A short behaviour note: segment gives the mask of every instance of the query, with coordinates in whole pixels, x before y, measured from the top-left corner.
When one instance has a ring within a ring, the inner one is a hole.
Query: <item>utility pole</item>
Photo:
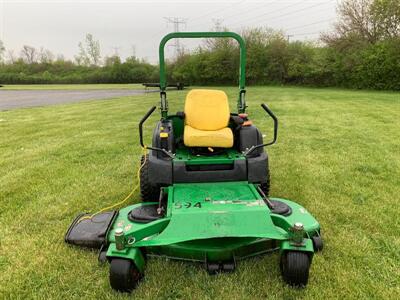
[[[187,20],[186,18],[172,17],[164,17],[165,20],[166,18],[167,24],[173,24],[174,28],[174,32],[180,32],[180,26],[183,25],[186,29]],[[174,50],[176,58],[181,52],[181,49],[180,40],[175,38],[174,43],[172,46],[176,49]]]
[[[290,38],[294,36],[295,35],[292,35],[288,34],[287,37],[287,42],[290,43]]]

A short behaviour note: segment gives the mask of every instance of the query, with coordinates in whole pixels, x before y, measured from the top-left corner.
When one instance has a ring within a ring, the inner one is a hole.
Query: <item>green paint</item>
[[[281,242],[280,247],[280,251],[281,253],[285,251],[299,251],[308,252],[313,254],[314,252],[313,244],[311,239],[305,238],[303,243],[301,246],[295,245],[289,241],[288,240],[284,241]]]
[[[138,204],[126,207],[120,210],[118,217],[114,223],[113,226],[108,235],[109,242],[115,243],[114,233],[115,235],[115,229],[120,228],[124,229],[125,239],[126,243],[132,236],[137,242],[147,237],[160,232],[164,230],[167,226],[170,220],[169,218],[165,218],[149,223],[134,223],[129,220],[128,217],[129,212],[136,207],[144,205],[150,205],[155,203],[149,202],[150,203]]]
[[[139,248],[126,248],[123,250],[117,250],[115,244],[116,243],[111,243],[107,251],[107,256],[113,257],[117,257],[127,259],[129,259],[133,261],[140,272],[144,272],[145,264],[144,256],[143,255]]]
[[[172,121],[172,122],[174,134],[174,138],[176,143],[177,144],[179,140],[183,138],[184,130],[184,120],[180,117],[174,116],[176,115],[171,115],[166,118]]]
[[[209,261],[229,261],[233,259],[237,260],[266,253],[277,248],[276,240],[255,238],[224,238],[222,239],[214,239],[198,240],[164,246],[152,247],[146,248],[147,252],[154,255],[176,259],[183,260],[188,260],[200,262]]]
[[[173,161],[181,162],[185,162],[185,164],[190,165],[214,164],[233,164],[235,160],[245,160],[246,158],[240,153],[234,149],[227,149],[222,153],[217,155],[207,156],[201,155],[203,156],[197,156],[192,154],[188,148],[180,148],[176,150],[176,155]]]
[[[164,51],[165,45],[170,39],[177,38],[233,38],[238,41],[240,48],[240,60],[239,83],[239,87],[242,91],[245,87],[245,77],[246,55],[246,50],[245,43],[241,36],[235,33],[231,32],[176,32],[165,35],[160,43],[159,48],[160,79],[160,87],[163,92],[166,88],[166,81],[165,62]]]
[[[313,251],[306,239],[303,247],[296,247],[290,244],[289,228],[296,222],[303,223],[306,233],[311,236],[319,229],[319,225],[316,221],[303,207],[289,200],[274,198],[287,203],[291,206],[293,213],[288,217],[272,214],[256,190],[254,185],[246,182],[225,182],[221,183],[209,183],[175,184],[166,188],[168,196],[167,212],[165,218],[145,224],[132,222],[128,219],[128,213],[133,209],[142,205],[149,205],[154,203],[137,204],[121,209],[118,217],[109,233],[108,241],[115,246],[114,232],[117,227],[124,228],[125,238],[125,249],[118,251],[114,246],[108,251],[107,256],[125,257],[129,259],[134,259],[129,249],[134,248],[146,247],[148,253],[183,259],[217,261],[246,257],[263,253],[276,247],[275,241],[281,241],[280,248],[284,250],[295,248],[299,251]],[[128,241],[134,241],[130,245]]]
[[[292,201],[280,198],[271,198],[271,199],[280,201],[284,202],[290,206],[292,210],[292,214],[286,217],[276,214],[270,214],[274,224],[279,227],[286,231],[288,231],[293,224],[297,222],[301,222],[304,226],[306,232],[313,236],[319,230],[320,226],[316,219],[303,207],[297,203]]]

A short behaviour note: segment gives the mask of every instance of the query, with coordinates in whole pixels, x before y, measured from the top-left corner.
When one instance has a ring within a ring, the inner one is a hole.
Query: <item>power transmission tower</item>
[[[118,57],[119,55],[119,49],[122,47],[118,47],[114,46],[115,47],[111,47],[114,51],[114,56]]]
[[[174,30],[174,32],[180,32],[180,26],[183,25],[186,29],[187,20],[186,18],[172,17],[164,17],[165,20],[166,18],[167,24],[173,24]],[[176,49],[174,50],[175,56],[178,56],[180,52],[181,54],[181,49],[180,40],[175,38],[174,43],[172,46]]]
[[[213,18],[212,21],[214,24],[214,30],[217,32],[219,32],[223,30],[222,24],[223,20],[222,18]]]
[[[132,55],[134,57],[136,57],[136,45],[134,44],[131,45]]]

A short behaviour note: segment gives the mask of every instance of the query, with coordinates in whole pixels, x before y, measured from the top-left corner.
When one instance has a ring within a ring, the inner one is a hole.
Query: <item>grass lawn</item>
[[[134,293],[133,297],[148,299],[200,299],[226,298],[233,299],[295,299],[400,299],[400,220],[399,216],[400,174],[400,93],[392,93],[322,89],[267,87],[248,88],[247,99],[251,118],[270,137],[272,133],[272,124],[259,106],[261,102],[267,102],[280,119],[279,143],[269,148],[272,178],[271,195],[295,200],[307,208],[320,221],[325,239],[325,249],[314,257],[307,289],[298,290],[287,287],[280,278],[277,253],[240,262],[235,273],[210,277],[200,265],[161,259],[148,260],[145,279]],[[123,198],[136,182],[134,178],[141,152],[138,143],[138,121],[151,105],[158,103],[158,94],[147,94],[142,96],[118,98],[113,101],[97,101],[0,112],[0,294],[7,298],[60,298],[91,299],[126,298],[110,290],[108,279],[108,265],[98,266],[96,253],[66,245],[63,240],[65,230],[79,211],[96,211]],[[172,91],[168,94],[171,111],[182,110],[185,92]],[[147,140],[158,116],[154,114],[146,126]],[[225,88],[234,107],[237,88]],[[140,195],[136,194],[132,202],[137,202]]]
[[[3,85],[0,90],[82,90],[115,89],[145,89],[141,84],[50,84],[44,85],[36,84],[38,85],[32,84],[25,85]]]

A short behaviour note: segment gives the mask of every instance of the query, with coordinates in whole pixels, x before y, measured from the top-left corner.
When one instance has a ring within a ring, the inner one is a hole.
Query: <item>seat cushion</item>
[[[227,96],[225,92],[218,90],[213,90],[193,89],[186,96],[184,112],[185,112],[185,123],[193,128],[200,130],[217,130],[222,129],[228,126],[230,115],[229,105]]]
[[[212,147],[231,148],[233,145],[233,134],[231,129],[227,127],[217,130],[209,131],[203,130],[199,130],[192,127],[188,125],[185,125],[184,132],[184,144],[189,147]]]

